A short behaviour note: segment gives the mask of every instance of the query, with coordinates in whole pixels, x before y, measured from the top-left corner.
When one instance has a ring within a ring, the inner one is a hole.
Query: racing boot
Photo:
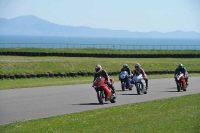
[[[116,92],[114,86],[112,84],[110,87],[112,90],[113,95],[115,95]]]
[[[186,84],[186,86],[190,85],[188,83],[188,78],[185,78]]]
[[[132,90],[133,85],[132,84],[129,86],[129,90]]]
[[[148,79],[145,80],[146,86],[146,91],[148,91]]]

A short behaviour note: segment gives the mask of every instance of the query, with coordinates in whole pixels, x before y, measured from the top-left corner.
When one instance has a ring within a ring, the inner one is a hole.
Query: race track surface
[[[200,77],[189,77],[189,85],[186,91],[177,92],[176,86],[175,82],[173,78],[159,79],[149,79],[149,89],[148,94],[141,95],[137,95],[136,89],[134,86],[132,91],[127,90],[122,92],[120,82],[115,82],[114,85],[116,89],[117,95],[117,102],[113,103],[107,102],[106,104],[102,105],[99,104],[97,99],[95,90],[91,86],[93,84],[80,84],[76,85],[56,86],[46,87],[28,88],[20,89],[4,90],[0,90],[0,125],[12,123],[18,121],[24,121],[28,120],[41,118],[54,116],[72,113],[109,107],[122,105],[126,104],[135,103],[160,99],[180,96],[192,94],[200,93],[200,88],[198,85],[200,81]]]

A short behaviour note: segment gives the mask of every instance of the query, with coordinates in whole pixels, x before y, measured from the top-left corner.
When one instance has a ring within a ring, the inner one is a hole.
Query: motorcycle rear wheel
[[[109,101],[112,103],[115,103],[116,101],[117,100],[113,99]]]
[[[116,101],[117,96],[116,93],[114,93],[115,97],[113,97],[110,101],[111,103],[115,103]]]
[[[182,82],[183,92],[184,91],[186,91],[186,87],[188,86],[183,87],[184,86]]]

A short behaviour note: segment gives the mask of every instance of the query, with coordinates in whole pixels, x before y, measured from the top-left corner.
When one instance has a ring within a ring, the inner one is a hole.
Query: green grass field
[[[102,66],[107,72],[120,71],[123,65],[123,64],[127,63],[131,69],[132,71],[134,68],[134,64],[138,62],[140,63],[143,69],[147,71],[158,70],[167,70],[174,71],[177,67],[178,63],[183,63],[187,70],[200,70],[200,58],[101,58],[79,57],[36,57],[16,56],[1,56],[0,61],[0,74],[30,74],[35,73],[56,72],[94,72],[94,66],[97,64],[101,64]]]

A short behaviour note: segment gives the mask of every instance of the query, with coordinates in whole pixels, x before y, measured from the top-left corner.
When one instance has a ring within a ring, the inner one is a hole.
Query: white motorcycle
[[[143,94],[147,94],[146,85],[144,78],[142,75],[143,74],[138,74],[134,75],[133,79],[137,92],[139,95],[143,93]]]

